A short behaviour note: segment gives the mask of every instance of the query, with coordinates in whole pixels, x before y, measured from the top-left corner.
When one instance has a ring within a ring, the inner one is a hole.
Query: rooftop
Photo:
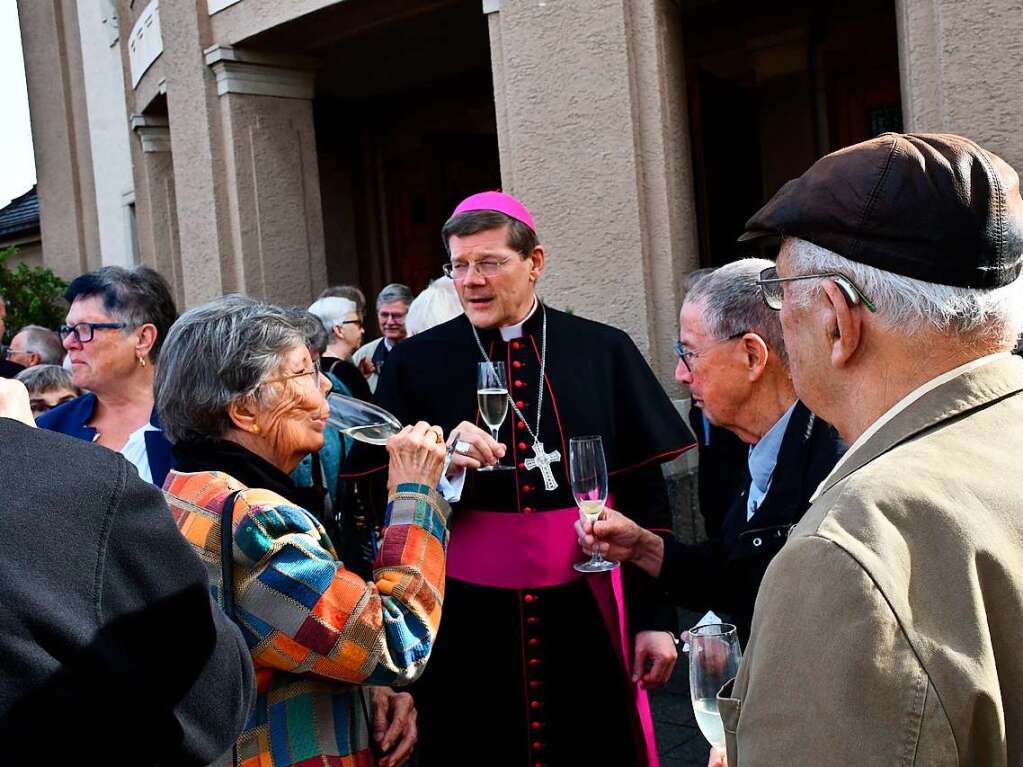
[[[6,238],[18,235],[39,232],[40,228],[40,222],[37,189],[34,184],[29,191],[13,200],[6,206],[0,210],[0,238]]]

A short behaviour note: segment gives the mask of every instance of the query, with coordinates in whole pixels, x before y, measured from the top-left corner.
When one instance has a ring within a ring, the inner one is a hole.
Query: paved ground
[[[655,730],[662,767],[706,767],[710,747],[695,723],[689,692],[687,655],[681,654],[669,685],[650,694]],[[687,628],[695,624],[700,618],[699,614],[680,610],[680,628]]]

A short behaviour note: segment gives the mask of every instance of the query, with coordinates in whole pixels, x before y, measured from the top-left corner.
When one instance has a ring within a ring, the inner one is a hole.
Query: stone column
[[[1019,127],[1019,115],[1023,100],[1023,81],[1018,72],[1023,50],[1020,3],[1007,0],[896,0],[904,123],[907,130],[918,132],[952,132],[966,136],[998,154],[1019,171],[1023,173],[1023,132]]]
[[[100,243],[77,10],[75,0],[19,0],[18,4],[37,174],[44,264],[66,280],[100,266]]]
[[[184,282],[180,259],[180,242],[171,137],[167,118],[131,115],[131,126],[140,141],[141,152],[138,158],[136,200],[140,257],[143,263],[159,271],[170,282],[176,302],[182,305],[185,300]]]
[[[225,275],[225,284],[253,296],[289,304],[306,305],[327,285],[327,278],[322,214],[313,117],[314,74],[311,61],[273,56],[216,45],[206,52],[206,62],[215,75],[225,164],[230,236],[236,256],[230,278]]]
[[[675,365],[672,349],[681,297],[680,277],[699,263],[679,9],[673,0],[592,0],[586,3],[484,0],[483,9],[489,20],[503,188],[521,197],[533,212],[549,257],[539,290],[550,305],[615,325],[629,332],[665,384],[669,384]]]

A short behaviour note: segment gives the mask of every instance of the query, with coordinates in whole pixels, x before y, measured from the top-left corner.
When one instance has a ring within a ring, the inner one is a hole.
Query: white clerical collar
[[[533,304],[530,311],[522,321],[514,325],[501,327],[499,328],[503,341],[507,342],[516,339],[523,337],[523,326],[532,316],[536,312],[538,305],[538,300],[534,294]]]

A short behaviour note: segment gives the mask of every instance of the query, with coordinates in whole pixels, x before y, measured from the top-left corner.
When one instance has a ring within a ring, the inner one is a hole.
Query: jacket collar
[[[837,470],[824,481],[814,497],[819,497],[850,475],[898,445],[945,421],[961,416],[999,400],[1023,391],[1023,360],[1014,355],[994,360],[987,364],[964,373],[929,391],[896,415],[865,442],[852,452]]]

